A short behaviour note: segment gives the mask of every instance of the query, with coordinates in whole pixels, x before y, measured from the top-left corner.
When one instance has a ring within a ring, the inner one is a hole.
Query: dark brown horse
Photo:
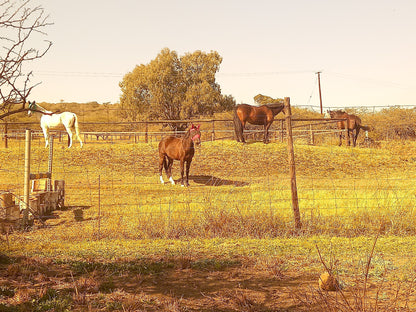
[[[341,110],[333,111],[328,110],[324,117],[328,118],[339,119],[344,119],[346,120],[341,120],[337,122],[338,129],[342,130],[347,129],[347,143],[350,147],[350,133],[353,138],[353,146],[355,147],[358,136],[361,129],[368,131],[370,127],[361,125],[361,120],[358,116],[351,114],[346,113],[346,112]],[[342,144],[342,131],[340,131],[339,138],[340,138],[339,145],[340,147]],[[354,132],[355,129],[355,134]]]
[[[275,104],[268,104],[260,106],[252,106],[247,104],[243,104],[237,105],[234,111],[234,118],[233,118],[235,130],[237,141],[245,143],[245,140],[243,134],[244,129],[247,122],[256,125],[264,125],[264,138],[263,142],[266,143],[268,142],[268,131],[274,119],[275,115],[282,111],[284,107],[284,103],[277,103]]]
[[[175,185],[175,183],[172,177],[172,165],[174,160],[180,160],[181,178],[181,186],[189,186],[189,170],[195,150],[194,149],[194,144],[199,145],[201,142],[200,138],[201,134],[199,128],[201,127],[192,125],[182,138],[171,136],[163,138],[159,143],[159,171],[161,184],[165,184],[161,173],[164,167],[168,178],[171,183]],[[184,169],[186,163],[186,175],[184,181]]]

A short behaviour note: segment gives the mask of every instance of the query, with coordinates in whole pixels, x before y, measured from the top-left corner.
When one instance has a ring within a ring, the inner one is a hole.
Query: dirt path
[[[0,269],[0,311],[48,311],[47,307],[58,310],[66,306],[71,310],[86,311],[245,311],[301,311],[300,302],[294,298],[299,290],[307,291],[315,283],[314,276],[301,276],[294,272],[287,272],[283,275],[264,270],[258,271],[255,267],[238,265],[216,269],[202,269],[169,267],[153,273],[121,272],[110,272],[108,268],[89,270],[86,266],[84,274],[79,270],[75,270],[68,264],[57,264],[47,260],[23,259],[3,259]]]

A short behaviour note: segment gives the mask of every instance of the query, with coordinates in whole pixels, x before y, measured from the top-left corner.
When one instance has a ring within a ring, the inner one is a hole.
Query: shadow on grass
[[[201,184],[203,184],[207,186],[218,186],[231,185],[239,187],[246,186],[250,185],[249,184],[248,182],[241,181],[237,181],[222,179],[214,176],[204,175],[195,175],[188,177],[196,183]]]

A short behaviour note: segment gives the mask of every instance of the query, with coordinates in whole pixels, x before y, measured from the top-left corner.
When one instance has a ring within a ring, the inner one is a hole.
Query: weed
[[[10,298],[14,296],[15,294],[15,289],[13,289],[9,287],[4,286],[0,286],[0,300],[3,297]]]

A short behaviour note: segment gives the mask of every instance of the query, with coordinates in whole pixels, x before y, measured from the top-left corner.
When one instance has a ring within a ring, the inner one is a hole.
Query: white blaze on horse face
[[[163,185],[164,183],[164,181],[162,176],[160,176],[160,181]]]
[[[169,179],[169,180],[173,186],[174,184],[175,186],[175,182],[172,177],[172,175]]]

